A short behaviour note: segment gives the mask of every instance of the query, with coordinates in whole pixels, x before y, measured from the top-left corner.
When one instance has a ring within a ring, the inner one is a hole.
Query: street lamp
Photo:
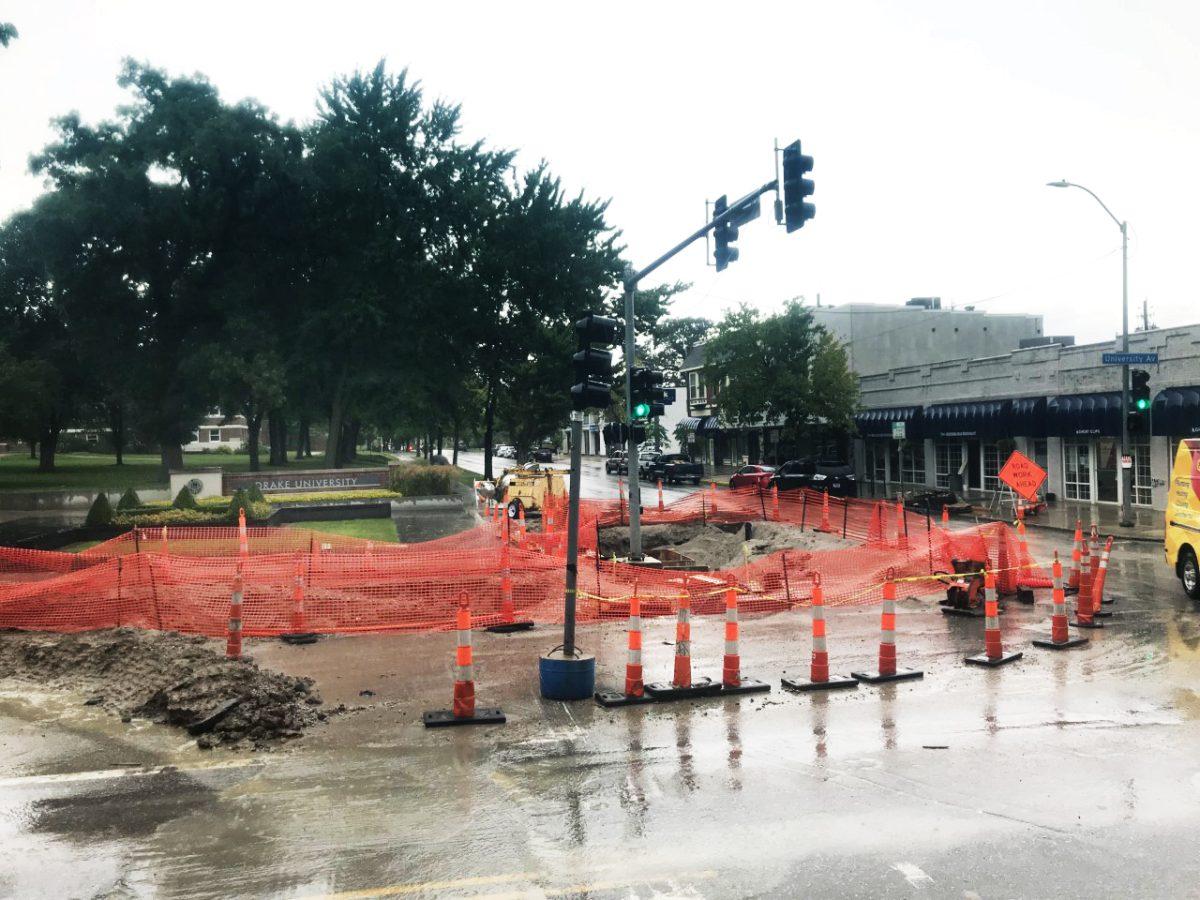
[[[1122,383],[1120,465],[1122,490],[1119,525],[1131,528],[1134,524],[1131,504],[1132,484],[1132,467],[1126,469],[1124,462],[1126,457],[1132,458],[1129,436],[1128,414],[1130,390],[1130,370],[1127,362],[1122,367]],[[1122,350],[1126,355],[1129,351],[1127,222],[1118,219],[1096,194],[1087,187],[1063,179],[1046,184],[1051,187],[1062,188],[1075,187],[1084,191],[1093,197],[1118,226],[1122,237]]]

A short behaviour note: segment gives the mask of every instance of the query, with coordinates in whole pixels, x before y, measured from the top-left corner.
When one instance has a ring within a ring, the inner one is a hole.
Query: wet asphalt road
[[[250,640],[250,651],[265,665],[315,677],[328,705],[362,706],[274,753],[201,752],[179,732],[139,722],[125,725],[72,697],[0,693],[0,895],[18,897],[465,896],[504,897],[1196,897],[1200,873],[1200,610],[1185,598],[1152,544],[1118,545],[1110,571],[1118,616],[1085,647],[1060,653],[1033,650],[1027,641],[1048,630],[1048,596],[1032,608],[1010,603],[1003,619],[1005,647],[1026,651],[1016,664],[992,671],[964,667],[960,658],[983,647],[980,621],[944,618],[929,601],[901,600],[898,627],[899,662],[925,670],[924,681],[817,696],[781,693],[779,674],[805,668],[809,649],[806,613],[743,620],[742,672],[776,683],[771,695],[615,710],[542,701],[536,689],[536,655],[560,641],[555,629],[475,637],[479,702],[504,706],[510,722],[502,727],[426,731],[420,711],[450,703],[452,635],[337,637],[306,648]],[[830,609],[830,658],[835,672],[872,666],[877,645],[877,607]],[[613,625],[582,627],[579,640],[598,655],[600,682],[617,685],[624,672],[624,628]],[[721,623],[702,616],[694,625],[695,674],[720,677]],[[670,674],[672,622],[649,619],[645,636],[647,680]]]

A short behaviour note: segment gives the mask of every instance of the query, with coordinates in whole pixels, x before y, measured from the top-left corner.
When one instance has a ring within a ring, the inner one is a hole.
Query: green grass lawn
[[[355,537],[382,543],[389,542],[398,543],[398,536],[394,521],[390,518],[372,518],[368,519],[305,522],[292,524],[285,527],[310,530],[320,532]]]
[[[103,543],[101,540],[86,540],[72,543],[59,548],[59,552],[65,552],[78,553]]]
[[[58,454],[56,471],[47,473],[37,471],[37,460],[30,458],[27,452],[0,454],[0,491],[21,491],[45,489],[103,489],[110,492],[119,492],[128,487],[140,488],[166,488],[168,483],[160,478],[158,455],[142,454],[126,454],[124,465],[117,467],[113,455],[82,453]],[[194,454],[184,454],[185,468],[218,467],[231,472],[245,472],[249,470],[249,456],[245,454]],[[362,453],[349,467],[368,467],[387,465],[388,457],[378,454]],[[299,470],[324,468],[324,459],[321,455],[298,461],[289,459],[287,469]],[[263,469],[268,469],[265,455],[259,458]]]

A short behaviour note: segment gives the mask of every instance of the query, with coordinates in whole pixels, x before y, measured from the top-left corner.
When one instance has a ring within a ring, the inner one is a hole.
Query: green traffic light
[[[649,416],[650,410],[649,404],[645,403],[640,403],[635,405],[633,411],[634,418],[645,418]]]
[[[1136,402],[1136,406],[1138,410],[1145,410],[1149,408],[1150,404],[1149,400],[1143,398],[1139,398]]]

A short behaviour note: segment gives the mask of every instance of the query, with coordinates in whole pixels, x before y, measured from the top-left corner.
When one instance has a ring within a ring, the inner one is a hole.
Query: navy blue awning
[[[1178,387],[1162,389],[1154,398],[1151,411],[1152,434],[1157,436],[1178,437],[1190,437],[1200,435],[1200,387]]]
[[[683,430],[694,431],[698,429],[702,420],[702,417],[684,417],[679,422],[678,427]]]
[[[892,434],[892,422],[904,422],[906,426],[906,439],[910,440],[923,437],[922,425],[923,421],[923,409],[918,406],[901,407],[865,410],[855,415],[855,419],[860,435],[865,438],[890,438]]]
[[[1047,437],[1047,397],[1042,397],[1013,398],[1011,410],[1011,423],[1012,427],[1011,436],[1017,436],[1039,438]]]
[[[937,438],[998,438],[1013,434],[1011,418],[1012,401],[1006,400],[986,400],[939,404],[928,407],[925,414],[926,431],[929,436]]]
[[[1118,437],[1121,432],[1121,396],[1118,391],[1092,394],[1054,396],[1047,402],[1047,430],[1049,435],[1061,437],[1092,436],[1103,436]]]

